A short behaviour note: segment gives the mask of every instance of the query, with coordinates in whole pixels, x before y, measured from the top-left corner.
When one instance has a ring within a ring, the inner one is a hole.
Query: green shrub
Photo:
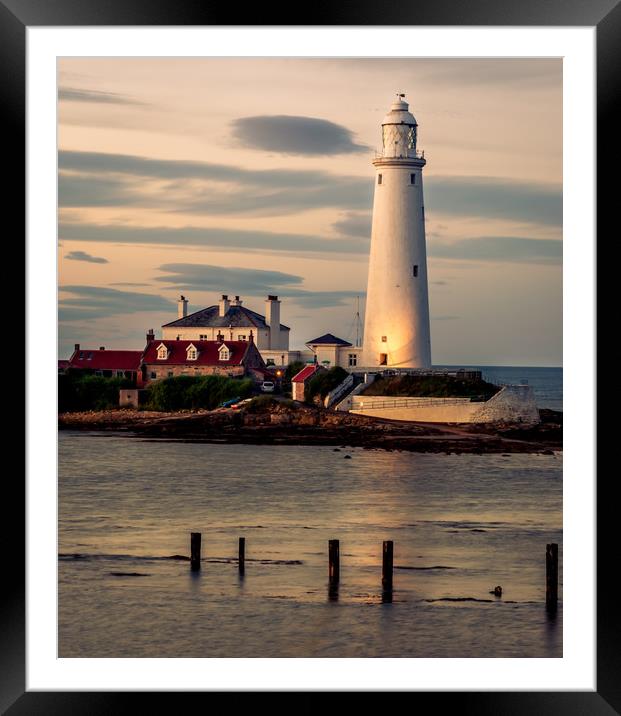
[[[104,410],[118,407],[119,401],[119,389],[133,387],[133,383],[128,379],[116,377],[108,378],[91,374],[82,374],[76,371],[69,371],[58,376],[58,406],[59,412],[90,410]]]
[[[335,388],[344,381],[348,374],[346,370],[338,366],[336,366],[327,371],[322,371],[313,376],[306,386],[305,393],[305,402],[312,403],[317,396],[322,400]]]
[[[198,377],[190,376],[179,376],[167,378],[150,384],[147,405],[149,409],[164,412],[192,409],[214,409],[223,402],[238,397],[243,398],[248,396],[252,391],[253,381],[247,378],[241,379],[215,375]]]

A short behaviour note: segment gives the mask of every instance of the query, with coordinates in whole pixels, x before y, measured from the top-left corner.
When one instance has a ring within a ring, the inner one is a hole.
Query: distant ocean
[[[474,368],[482,371],[484,379],[495,384],[515,384],[528,383],[533,389],[538,407],[561,411],[563,410],[563,369],[559,367],[523,367],[501,366],[433,366],[439,368]]]

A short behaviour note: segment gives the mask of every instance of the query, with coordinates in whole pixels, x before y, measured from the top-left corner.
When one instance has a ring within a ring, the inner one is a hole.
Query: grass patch
[[[487,401],[501,389],[497,386],[482,380],[468,380],[456,378],[452,376],[405,375],[401,376],[378,377],[370,386],[364,390],[362,394],[370,396],[413,397],[467,397],[474,401]]]

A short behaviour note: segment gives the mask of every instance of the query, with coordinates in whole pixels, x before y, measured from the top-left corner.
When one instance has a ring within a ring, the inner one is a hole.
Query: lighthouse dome
[[[403,97],[399,96],[397,100],[393,102],[388,113],[384,118],[381,125],[392,124],[404,124],[418,126],[415,118],[409,111],[409,106]]]

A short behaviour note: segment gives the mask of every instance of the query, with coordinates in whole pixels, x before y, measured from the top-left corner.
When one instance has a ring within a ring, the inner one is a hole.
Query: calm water
[[[562,455],[438,455],[323,447],[190,444],[145,441],[114,435],[60,432],[59,441],[59,657],[562,657],[562,611],[552,620],[545,613],[545,544],[562,541]],[[395,540],[394,601],[383,604],[380,581],[382,540]],[[337,599],[328,597],[327,540],[341,539],[341,582]],[[204,561],[199,575],[192,575],[188,563],[164,557],[189,553],[189,532],[202,531]],[[240,579],[235,558],[239,536],[247,537],[246,577]],[[488,594],[497,584],[503,587],[502,600]]]
[[[484,379],[497,384],[516,384],[527,383],[532,387],[538,407],[561,411],[563,407],[563,373],[562,368],[558,367],[543,368],[539,367],[480,366],[471,366],[482,371]],[[437,366],[441,367],[467,367],[465,366]]]

